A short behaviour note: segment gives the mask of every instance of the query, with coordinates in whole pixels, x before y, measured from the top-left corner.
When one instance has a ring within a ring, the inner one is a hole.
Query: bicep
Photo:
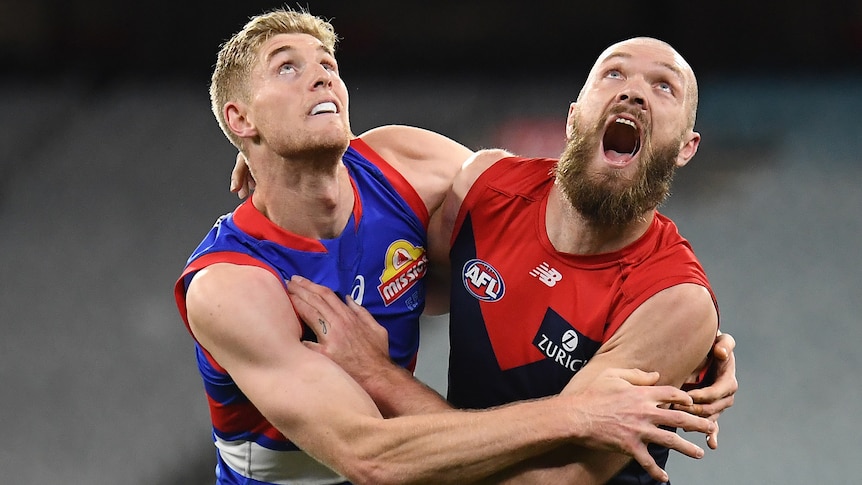
[[[708,290],[700,285],[688,283],[670,287],[655,294],[638,307],[626,320],[615,333],[600,349],[585,369],[594,364],[590,372],[598,372],[607,367],[638,368],[645,371],[658,371],[661,376],[659,383],[680,387],[690,375],[704,365],[714,340],[718,324],[717,311]]]
[[[705,288],[692,284],[684,284],[669,288],[658,293],[638,307],[615,333],[571,380],[570,387],[585,387],[606,368],[636,368],[646,371],[658,371],[661,377],[658,384],[681,386],[690,375],[703,365],[712,345],[717,327],[717,313],[709,293]],[[572,467],[572,473],[583,474],[593,477],[609,477],[620,470],[631,459],[627,456],[594,450],[584,450],[581,462]]]
[[[453,179],[465,160],[473,154],[472,150],[454,140],[435,132],[415,127],[399,125],[389,125],[369,130],[359,137],[402,174],[424,201],[431,214],[437,209],[451,186]]]
[[[262,415],[287,437],[309,451],[329,455],[327,448],[338,449],[345,419],[337,420],[332,417],[366,416],[379,417],[379,413],[368,395],[341,369],[326,357],[310,350],[301,341],[301,326],[279,281],[264,269],[218,263],[198,273],[190,284],[187,299],[190,326],[196,339],[229,374]],[[321,426],[328,426],[333,429],[321,430]]]

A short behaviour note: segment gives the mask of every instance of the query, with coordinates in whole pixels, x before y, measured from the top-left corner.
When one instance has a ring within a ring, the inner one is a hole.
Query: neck
[[[339,156],[335,159],[327,160],[318,159],[312,160],[265,160],[261,163],[250,163],[255,169],[256,186],[253,199],[254,206],[277,225],[298,235],[315,239],[328,239],[336,237],[341,234],[353,210],[354,194],[348,173]]]
[[[655,211],[651,210],[638,219],[622,225],[600,225],[588,220],[571,205],[555,183],[550,192],[546,212],[546,230],[550,241],[555,249],[560,252],[578,255],[591,255],[607,253],[617,251],[633,243],[645,233],[654,219]]]

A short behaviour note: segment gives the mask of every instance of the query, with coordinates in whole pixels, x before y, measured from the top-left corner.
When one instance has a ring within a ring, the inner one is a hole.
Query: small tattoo
[[[319,323],[322,327],[322,332],[323,334],[327,334],[327,329],[326,322],[322,319],[319,318],[318,321]]]

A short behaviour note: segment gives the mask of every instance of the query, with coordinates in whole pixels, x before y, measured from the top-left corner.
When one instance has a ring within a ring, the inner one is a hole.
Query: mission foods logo
[[[492,302],[501,299],[505,291],[505,286],[502,278],[496,269],[486,262],[479,259],[471,259],[464,264],[463,268],[462,279],[465,287],[473,296],[480,300]]]
[[[384,263],[384,270],[380,278],[381,283],[377,289],[387,307],[407,292],[425,275],[427,268],[427,258],[424,248],[415,246],[405,240],[398,240],[391,243],[387,251]]]

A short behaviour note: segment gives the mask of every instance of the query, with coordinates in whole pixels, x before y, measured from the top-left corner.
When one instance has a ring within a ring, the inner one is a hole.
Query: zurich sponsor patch
[[[503,296],[505,292],[505,285],[499,272],[488,263],[479,259],[471,259],[464,264],[462,271],[462,280],[465,287],[474,297],[482,301],[486,301],[491,302],[500,300]]]

